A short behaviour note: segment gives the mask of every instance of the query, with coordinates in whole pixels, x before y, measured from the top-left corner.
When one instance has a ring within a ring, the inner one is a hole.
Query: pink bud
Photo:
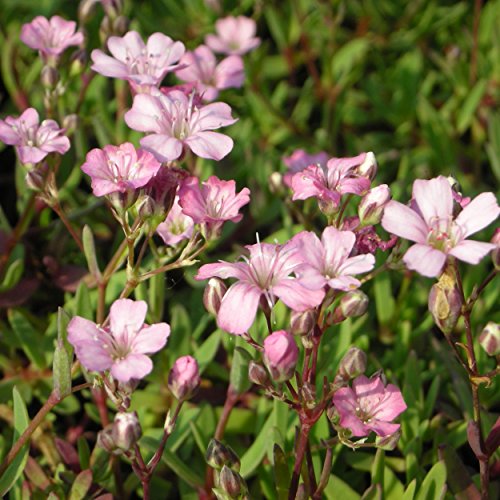
[[[293,376],[298,357],[299,351],[293,336],[284,330],[274,332],[264,340],[264,361],[273,379],[277,382],[282,382],[288,380]]]
[[[196,360],[190,356],[183,356],[176,360],[170,372],[168,380],[168,386],[173,395],[180,401],[189,399],[200,384],[199,368]]]
[[[358,175],[369,178],[372,181],[377,172],[377,166],[378,168],[377,162],[375,156],[373,152],[367,152],[365,159],[362,164],[357,167],[356,171]]]
[[[387,204],[390,199],[391,195],[389,187],[385,184],[382,184],[370,190],[362,199],[358,207],[358,213],[361,224],[365,226],[368,225],[372,225],[380,223],[385,205]]]
[[[205,288],[203,296],[203,303],[207,311],[212,315],[217,316],[224,295],[227,290],[227,287],[221,279],[217,278],[210,278]]]
[[[112,438],[116,446],[122,450],[129,451],[142,435],[142,431],[138,417],[136,412],[126,413],[125,412],[116,414],[111,433]]]
[[[347,318],[355,317],[359,317],[366,313],[369,303],[369,299],[367,295],[360,290],[355,290],[345,293],[341,298],[339,304],[333,312],[332,319],[334,323],[339,323],[343,321]]]
[[[366,355],[363,351],[356,347],[351,347],[341,360],[338,371],[338,374],[342,379],[347,380],[355,378],[364,373],[366,369],[367,359]]]
[[[303,312],[293,311],[290,320],[290,325],[291,333],[295,335],[306,335],[313,330],[317,320],[317,311],[314,309],[309,309]]]
[[[491,321],[487,323],[479,337],[479,342],[481,346],[484,350],[489,356],[496,356],[500,354],[500,324]]]
[[[250,361],[249,366],[248,373],[248,377],[251,382],[257,385],[264,386],[268,386],[270,381],[269,376],[267,370],[263,366],[259,364],[254,361]]]
[[[497,228],[495,232],[491,241],[494,245],[495,243],[496,247],[492,252],[492,260],[495,267],[495,269],[500,270],[500,228]]]

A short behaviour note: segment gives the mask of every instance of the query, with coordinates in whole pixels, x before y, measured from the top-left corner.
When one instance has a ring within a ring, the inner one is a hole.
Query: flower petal
[[[129,299],[119,299],[112,304],[110,310],[110,329],[114,337],[119,341],[123,341],[128,343],[129,335],[135,335],[140,331],[143,326],[148,307],[146,301],[136,301]]]
[[[164,347],[170,334],[170,326],[166,323],[160,323],[149,326],[146,326],[139,331],[132,344],[132,349],[134,353],[147,354],[155,353]]]
[[[198,132],[194,135],[187,138],[185,142],[196,155],[200,157],[209,159],[220,160],[226,156],[233,148],[233,141],[230,137],[220,133],[208,131]]]
[[[470,240],[466,240],[461,242],[453,248],[451,249],[449,253],[460,260],[472,264],[477,264],[491,251],[496,247],[496,245],[489,243],[474,241]]]
[[[408,249],[408,250],[403,258],[403,260],[409,269],[414,270],[426,277],[435,277],[439,275],[443,267],[446,260],[446,254],[426,245],[419,244],[417,243]]]
[[[381,223],[383,228],[388,232],[417,243],[425,243],[428,232],[428,227],[424,221],[415,211],[399,202],[392,200],[385,207]]]
[[[476,197],[460,212],[455,221],[464,231],[463,238],[465,238],[471,234],[475,233],[487,226],[499,216],[500,210],[495,197],[493,193],[489,192],[480,194]]]
[[[254,321],[262,292],[256,286],[241,282],[237,282],[230,287],[225,294],[221,303],[217,318],[217,323],[220,328],[230,333],[237,334],[242,334],[248,331]]]
[[[129,354],[126,358],[115,362],[111,368],[111,375],[117,380],[124,383],[128,382],[132,379],[142,379],[151,372],[153,368],[153,364],[150,358],[143,354]]]
[[[430,180],[416,180],[413,185],[413,196],[427,224],[430,225],[431,221],[436,218],[441,219],[446,219],[453,213],[453,204],[452,189],[448,180],[444,176],[440,176]]]

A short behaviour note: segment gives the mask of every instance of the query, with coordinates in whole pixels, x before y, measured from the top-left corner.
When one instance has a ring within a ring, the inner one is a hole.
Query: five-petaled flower
[[[290,156],[282,158],[283,163],[287,166],[288,170],[283,177],[283,181],[285,185],[291,188],[293,184],[291,184],[293,175],[304,170],[311,165],[315,165],[325,167],[328,160],[328,154],[325,152],[321,152],[314,154],[308,154],[304,149],[297,149]]]
[[[147,304],[143,301],[135,301],[128,299],[119,299],[114,302],[110,309],[109,327],[104,327],[84,318],[77,316],[72,319],[68,326],[68,341],[75,347],[76,356],[85,368],[90,371],[103,372],[109,370],[113,378],[121,382],[128,382],[132,379],[141,379],[152,371],[153,364],[148,355],[156,352],[164,347],[170,334],[170,326],[166,323],[160,323],[148,326],[144,324],[147,311]]]
[[[91,56],[93,63],[91,69],[105,76],[127,80],[136,92],[148,92],[151,87],[157,87],[168,72],[178,67],[177,63],[184,53],[185,49],[183,43],[174,41],[169,37],[161,33],[155,33],[149,37],[146,45],[138,33],[134,31],[130,31],[122,37],[111,36],[107,43],[108,48],[113,57],[107,55],[99,49],[92,50]]]
[[[25,164],[30,163],[37,163],[43,160],[49,153],[54,152],[61,154],[66,153],[70,147],[70,141],[63,133],[63,131],[54,120],[45,120],[39,123],[39,116],[37,111],[33,108],[28,108],[17,118],[9,116],[4,120],[0,120],[0,140],[9,145],[15,146],[21,163]]]
[[[157,233],[162,239],[166,245],[175,246],[180,242],[191,237],[194,229],[194,220],[183,212],[180,206],[178,197],[176,197],[172,206],[164,222],[159,224],[156,230]]]
[[[440,274],[448,257],[451,256],[471,264],[476,264],[496,246],[490,243],[467,240],[468,236],[484,228],[498,217],[500,209],[492,192],[480,194],[466,205],[456,218],[453,214],[453,199],[452,188],[445,177],[440,176],[430,180],[416,180],[413,185],[413,204],[411,208],[395,201],[391,201],[385,206],[382,224],[385,230],[398,236],[415,242],[406,253],[403,260],[409,269],[414,270],[427,277],[435,277]]]
[[[260,43],[260,39],[255,37],[256,29],[256,24],[253,19],[242,16],[232,17],[230,16],[216,21],[215,26],[217,35],[210,34],[206,35],[205,40],[206,45],[216,52],[232,55],[242,55],[257,47]]]
[[[333,397],[333,403],[339,414],[341,427],[350,429],[353,436],[358,437],[366,436],[372,431],[382,437],[390,435],[397,431],[401,425],[391,422],[407,408],[400,391],[395,385],[389,384],[385,387],[380,377],[369,378],[362,374],[353,381],[352,388],[346,387],[337,390]]]
[[[182,91],[174,90],[165,95],[159,92],[155,95],[140,94],[135,96],[132,107],[125,115],[125,121],[130,128],[143,132],[153,132],[140,140],[141,146],[152,153],[158,160],[163,162],[175,160],[181,157],[185,147],[189,148],[193,153],[203,158],[219,160],[226,156],[233,148],[233,141],[229,136],[212,131],[221,127],[233,124],[238,121],[231,116],[231,109],[227,104],[220,102],[212,103],[205,106],[198,107],[193,104],[194,93],[188,98]]]

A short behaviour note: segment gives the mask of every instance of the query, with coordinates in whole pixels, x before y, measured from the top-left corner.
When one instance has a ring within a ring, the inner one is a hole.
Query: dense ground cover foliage
[[[291,0],[287,1],[175,0],[84,0],[80,2],[3,0],[1,17],[0,182],[0,494],[13,498],[322,498],[369,499],[499,498],[500,492],[500,397],[498,374],[500,347],[497,274],[500,264],[499,210],[495,194],[500,176],[500,114],[498,110],[500,73],[500,1]]]

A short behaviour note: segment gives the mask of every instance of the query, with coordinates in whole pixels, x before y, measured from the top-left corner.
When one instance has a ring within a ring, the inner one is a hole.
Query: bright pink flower
[[[125,143],[119,146],[108,145],[101,149],[94,149],[87,153],[86,161],[81,167],[83,171],[91,177],[94,196],[101,196],[116,192],[124,193],[130,190],[132,191],[147,184],[159,170],[161,165],[149,152],[140,149],[136,150],[132,143]]]
[[[238,56],[229,56],[223,60],[218,64],[215,56],[211,50],[205,45],[201,45],[192,52],[188,52],[181,58],[180,63],[181,68],[176,71],[176,76],[181,80],[185,82],[195,82],[196,88],[199,93],[205,101],[212,101],[217,98],[220,90],[228,88],[238,88],[242,86],[245,78],[243,60]]]
[[[370,181],[368,177],[359,174],[359,170],[364,164],[367,158],[370,153],[363,153],[355,157],[349,158],[333,158],[328,161],[326,166],[316,165],[310,165],[304,170],[293,175],[292,180],[293,200],[304,200],[310,197],[317,197],[321,208],[326,213],[330,213],[335,211],[339,205],[342,195],[349,193],[360,195],[364,194],[368,190],[370,185]]]
[[[176,360],[169,374],[168,381],[168,387],[177,400],[185,400],[190,398],[198,387],[200,383],[199,367],[197,361],[191,356],[182,356]]]
[[[136,92],[146,91],[151,87],[157,87],[168,72],[178,67],[177,63],[184,53],[185,49],[183,43],[174,41],[169,37],[161,33],[155,33],[149,37],[146,45],[138,33],[134,31],[130,31],[122,37],[113,36],[108,39],[107,45],[112,57],[97,49],[92,51],[91,56],[93,63],[91,69],[105,76],[121,79],[128,80]]]
[[[36,16],[33,21],[22,26],[20,37],[21,41],[30,47],[39,51],[46,61],[49,57],[57,57],[68,47],[82,44],[84,40],[84,35],[80,32],[75,32],[76,26],[76,22],[72,21],[68,21],[58,16],[54,16],[49,20],[42,16]]]
[[[180,242],[191,237],[194,229],[194,220],[183,212],[180,206],[178,197],[176,197],[172,206],[164,222],[158,225],[156,231],[160,236],[166,245],[175,246]]]
[[[198,178],[194,177],[190,177],[183,181],[179,189],[179,203],[184,213],[192,218],[195,223],[199,223],[206,224],[212,227],[217,226],[221,226],[223,222],[227,221],[238,222],[242,219],[243,215],[239,212],[242,206],[247,204],[250,199],[250,190],[245,187],[236,195],[236,184],[234,180],[225,181],[219,179],[215,176],[211,176],[208,180],[203,182],[200,189]]]
[[[284,330],[272,332],[274,333],[265,338],[263,356],[264,362],[270,373],[272,378],[276,382],[283,382],[290,379],[294,374],[299,354],[299,350],[295,341],[294,336]]]
[[[453,198],[452,189],[447,179],[441,176],[430,180],[415,180],[413,187],[413,197],[414,207],[412,208],[395,201],[389,202],[385,208],[382,224],[385,230],[416,243],[408,249],[403,259],[408,268],[414,270],[427,277],[434,277],[439,275],[449,255],[471,264],[476,264],[495,247],[493,244],[468,240],[468,236],[484,228],[498,217],[500,209],[492,192],[482,193],[472,200],[455,218],[453,214]]]
[[[320,285],[314,284],[309,287],[293,274],[303,263],[302,257],[296,244],[292,241],[284,245],[277,245],[265,243],[260,243],[246,247],[250,253],[249,258],[243,257],[243,262],[231,263],[223,262],[208,264],[201,267],[195,279],[204,280],[215,276],[222,279],[233,278],[238,279],[236,283],[232,284],[223,297],[217,318],[217,322],[219,327],[231,333],[242,334],[246,332],[253,323],[261,297],[264,296],[270,308],[274,305],[276,298],[280,299],[290,308],[297,311],[304,311],[320,304],[324,296],[324,292]]]
[[[361,375],[353,381],[352,388],[346,387],[337,390],[333,397],[333,403],[340,416],[340,426],[349,429],[355,437],[367,436],[372,430],[379,436],[388,436],[399,430],[400,424],[390,423],[407,408],[400,391],[396,386],[389,384],[385,387],[380,377],[371,378]]]
[[[165,95],[159,92],[155,95],[140,94],[135,96],[132,108],[125,115],[125,121],[130,128],[143,132],[153,132],[139,141],[143,148],[151,152],[160,161],[164,162],[178,159],[183,153],[184,148],[188,147],[195,154],[204,158],[219,160],[226,156],[233,148],[233,141],[229,136],[212,131],[221,127],[230,125],[238,121],[231,116],[231,109],[226,103],[218,102],[199,107],[192,105],[193,93],[189,99],[183,92],[174,90]]]
[[[215,26],[217,35],[209,34],[205,37],[205,41],[206,45],[216,52],[231,55],[242,55],[257,47],[260,43],[260,39],[255,37],[256,29],[256,24],[253,19],[242,16],[236,17],[227,17],[216,21]]]
[[[328,154],[325,152],[319,152],[319,153],[310,155],[304,149],[297,149],[290,156],[282,158],[283,162],[288,168],[288,172],[284,174],[283,181],[285,185],[291,188],[292,186],[292,178],[295,173],[301,172],[309,166],[314,165],[325,167],[328,160]]]
[[[358,255],[353,257],[349,257],[353,249],[356,239],[355,234],[350,231],[341,231],[329,225],[324,231],[321,240],[312,232],[301,232],[293,238],[301,250],[305,265],[297,272],[304,283],[315,283],[319,286],[328,286],[333,289],[348,291],[359,287],[362,283],[351,275],[367,272],[373,269],[375,261],[374,256],[370,254]]]
[[[149,326],[144,324],[147,311],[147,304],[143,301],[135,301],[128,299],[119,299],[114,302],[110,309],[110,320],[109,327],[103,327],[91,321],[78,316],[74,317],[68,325],[68,341],[75,347],[76,356],[87,370],[101,372],[109,370],[112,376],[120,382],[127,382],[133,379],[141,379],[151,372],[153,365],[152,361],[147,355],[158,351],[164,347],[170,334],[170,326],[165,323],[161,323]]]
[[[49,153],[54,152],[61,154],[66,153],[70,147],[70,142],[68,138],[63,135],[63,131],[54,120],[44,120],[40,125],[38,112],[33,108],[27,108],[19,118],[8,116],[4,120],[0,120],[0,140],[9,145],[15,146],[21,163],[37,163],[43,160]]]

